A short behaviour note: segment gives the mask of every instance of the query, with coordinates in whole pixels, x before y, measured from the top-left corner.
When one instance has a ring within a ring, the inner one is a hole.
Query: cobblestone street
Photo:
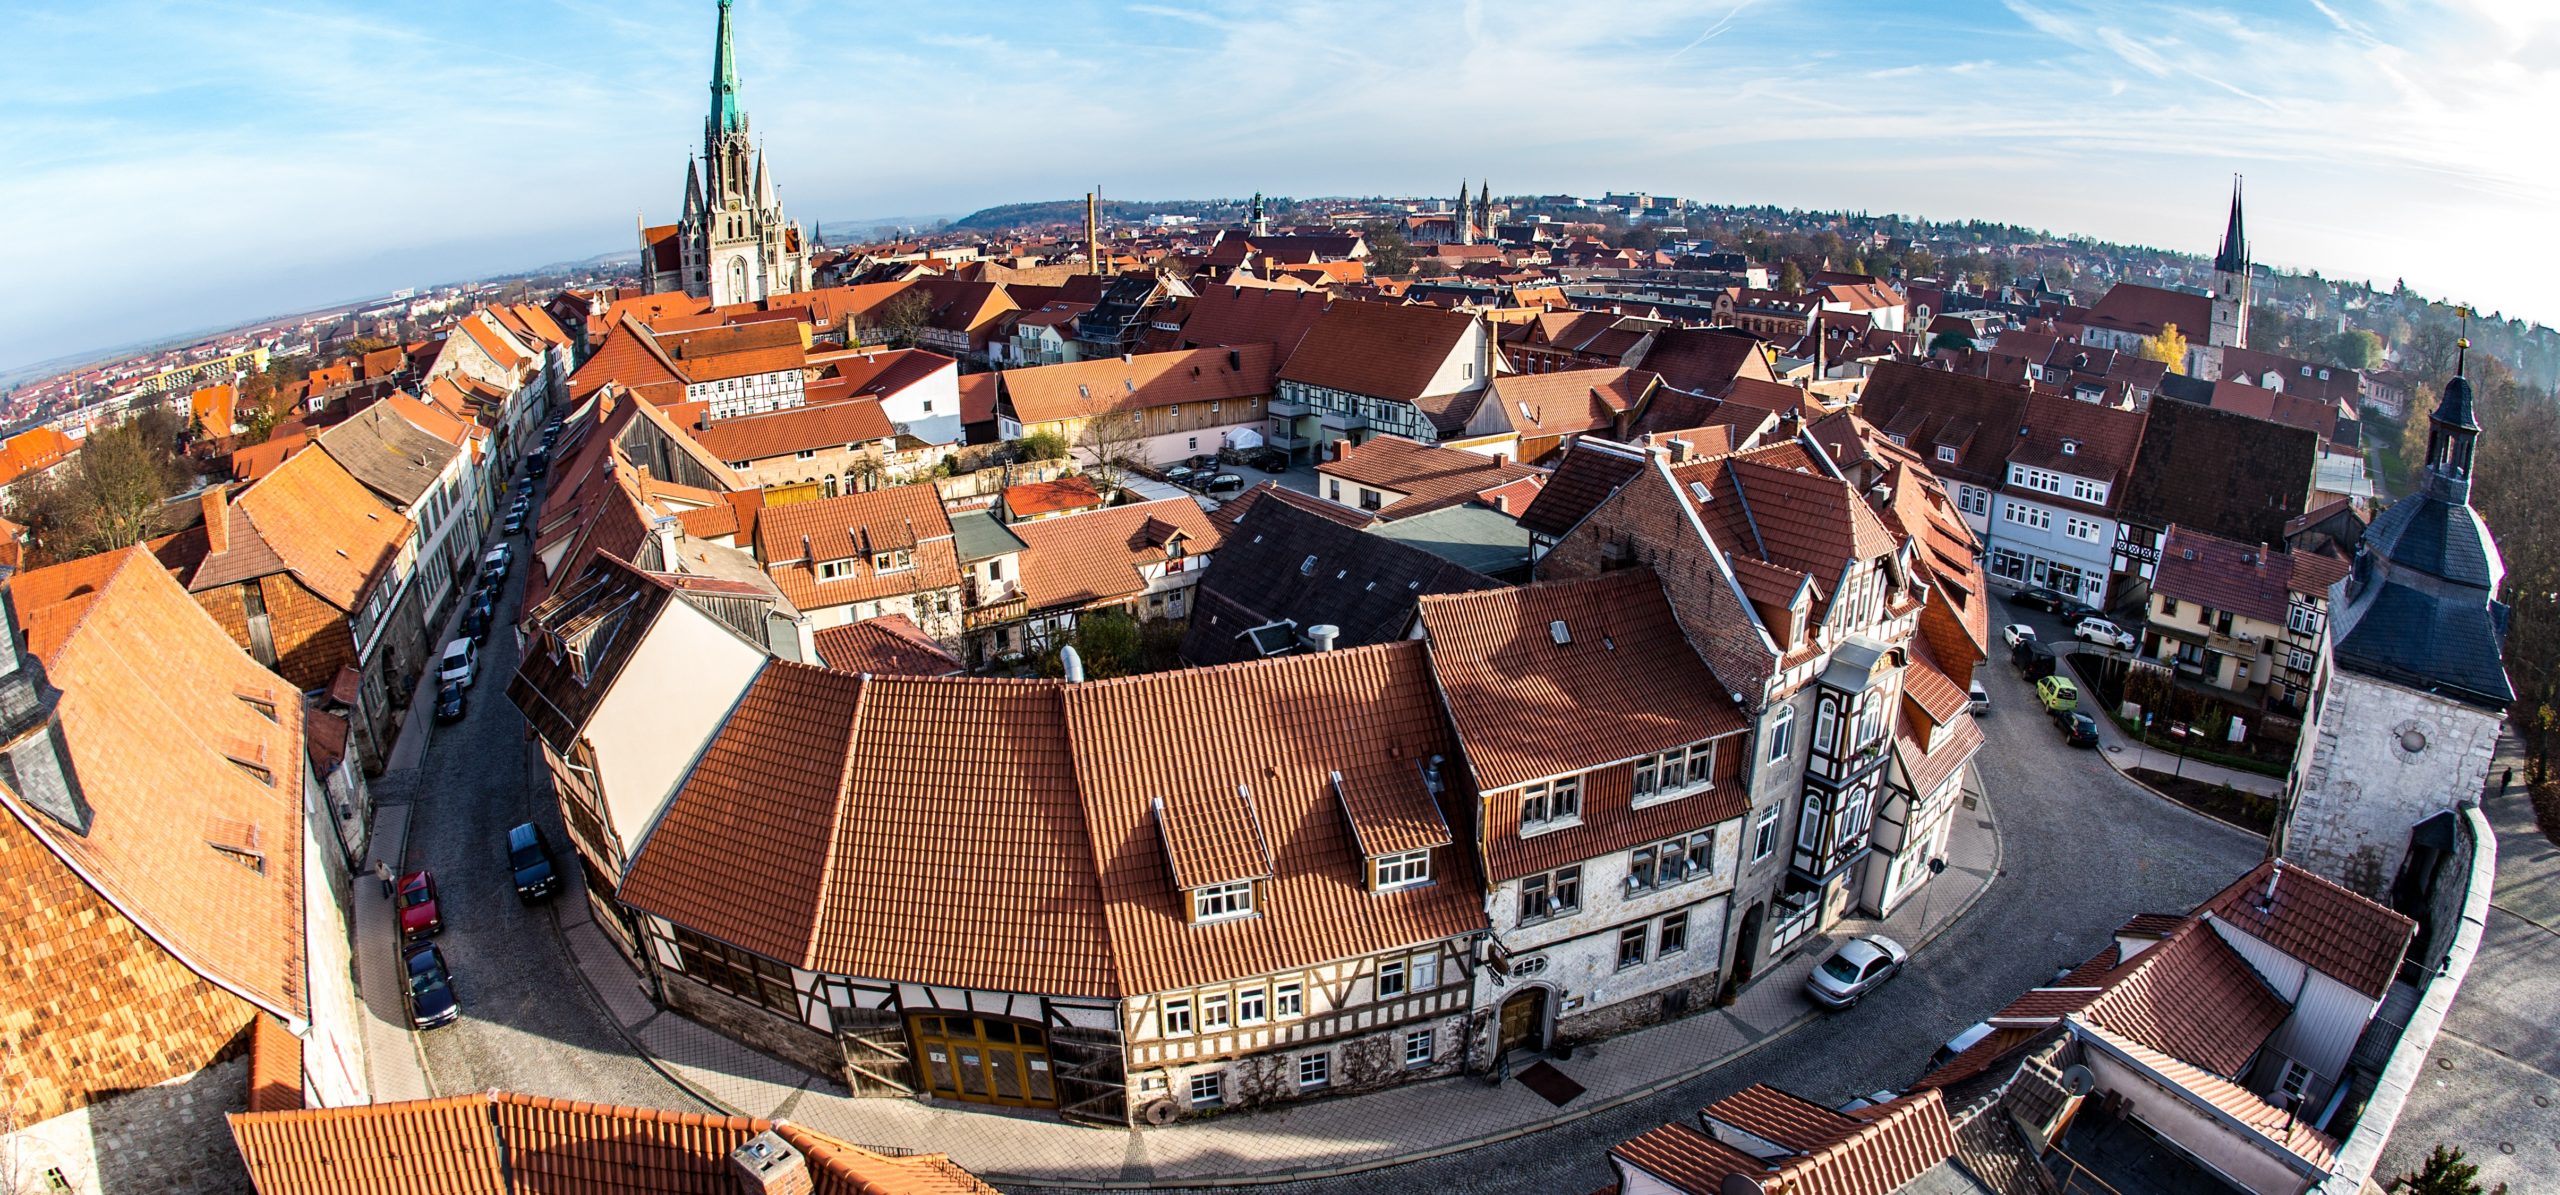
[[[1978,770],[2001,829],[2004,871],[1970,914],[1920,951],[1907,975],[1851,1011],[1817,1020],[1717,1071],[1608,1110],[1444,1157],[1330,1178],[1279,1182],[1265,1189],[1283,1192],[1345,1192],[1402,1189],[1502,1192],[1586,1191],[1609,1182],[1606,1147],[1753,1082],[1769,1082],[1826,1102],[1910,1080],[1933,1047],[2023,990],[2098,949],[2114,926],[2135,912],[2184,910],[2260,858],[2262,841],[2173,805],[2120,777],[2090,752],[2066,748],[2012,671],[1998,663],[1980,671],[1993,702]],[[392,774],[388,799],[414,801],[407,863],[436,871],[447,910],[444,943],[465,1005],[463,1021],[423,1037],[430,1084],[439,1095],[497,1088],[562,1097],[702,1110],[696,1091],[801,1086],[781,1114],[805,1118],[839,1089],[775,1064],[773,1076],[739,1076],[641,1057],[578,973],[560,929],[585,919],[574,887],[556,905],[527,908],[516,902],[501,845],[505,827],[531,816],[559,841],[560,828],[519,717],[502,695],[516,652],[504,635],[487,642],[466,721],[434,730],[418,770]],[[644,1027],[644,1039],[705,1030],[663,1013]],[[1452,1125],[1413,1124],[1396,1138],[1453,1140]],[[609,992],[619,1002],[646,1002],[636,984]],[[522,585],[520,568],[502,612],[511,621]],[[1408,1120],[1431,1101],[1402,1100],[1397,1111]],[[978,1123],[979,1113],[942,1112],[954,1124]]]

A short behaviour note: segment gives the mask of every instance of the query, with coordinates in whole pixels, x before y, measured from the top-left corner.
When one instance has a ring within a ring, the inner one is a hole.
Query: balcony
[[[1027,615],[1027,598],[1017,593],[1012,597],[981,606],[974,606],[964,610],[964,629],[971,631],[1018,621]]]
[[[1272,417],[1293,418],[1311,413],[1315,409],[1304,403],[1274,398],[1267,403],[1267,411]]]

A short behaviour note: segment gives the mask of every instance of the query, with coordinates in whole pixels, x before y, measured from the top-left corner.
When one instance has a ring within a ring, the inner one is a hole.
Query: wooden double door
[[[1055,1107],[1058,1102],[1047,1036],[1040,1026],[1004,1018],[953,1013],[911,1014],[908,1025],[916,1046],[919,1069],[930,1093],[939,1098],[1016,1107]]]
[[[1547,989],[1531,985],[1515,992],[1505,1000],[1500,1009],[1499,1048],[1506,1053],[1514,1049],[1537,1048],[1543,1045]]]

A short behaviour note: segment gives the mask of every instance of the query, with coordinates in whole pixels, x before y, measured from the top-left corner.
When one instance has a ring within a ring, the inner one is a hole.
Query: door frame
[[[1540,982],[1524,984],[1509,994],[1497,1005],[1495,1023],[1496,1050],[1498,1054],[1506,1054],[1515,1049],[1544,1050],[1552,1039],[1558,1004],[1558,994],[1552,985]],[[1532,1015],[1528,1039],[1516,1045],[1504,1041],[1503,1022],[1512,1003],[1525,998],[1536,999],[1537,1005]]]

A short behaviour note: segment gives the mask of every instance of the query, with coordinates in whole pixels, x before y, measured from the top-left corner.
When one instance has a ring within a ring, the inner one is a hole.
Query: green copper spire
[[[742,126],[742,118],[737,100],[739,86],[733,53],[730,14],[732,0],[720,0],[715,64],[711,86],[711,117],[716,130],[720,132],[738,131]]]

